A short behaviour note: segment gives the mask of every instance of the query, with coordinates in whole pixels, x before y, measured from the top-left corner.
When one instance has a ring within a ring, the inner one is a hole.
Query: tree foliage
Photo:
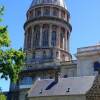
[[[0,94],[0,100],[6,100],[7,99],[5,95],[1,93]]]
[[[1,26],[0,24],[0,73],[2,74],[1,77],[1,78],[5,78],[7,81],[8,77],[9,77],[12,82],[16,82],[18,78],[18,74],[19,74],[24,63],[24,51],[23,53],[22,49],[17,50],[10,48],[11,41],[10,41],[7,29],[7,26]],[[2,16],[4,11],[4,7],[0,7],[0,21],[2,21],[1,15]]]

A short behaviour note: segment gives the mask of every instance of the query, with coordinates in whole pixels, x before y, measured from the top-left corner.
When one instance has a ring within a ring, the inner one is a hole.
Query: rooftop
[[[58,83],[54,84],[53,85],[54,81],[53,79],[47,79],[37,80],[30,90],[29,89],[28,96],[28,97],[32,97],[45,96],[51,96],[66,95],[74,95],[85,94],[89,91],[93,84],[95,79],[95,76],[83,76],[79,77],[75,77],[63,78],[59,78],[59,79]]]

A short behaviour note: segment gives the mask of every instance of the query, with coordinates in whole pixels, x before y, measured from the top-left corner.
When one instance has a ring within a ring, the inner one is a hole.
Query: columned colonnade
[[[60,48],[64,50],[69,50],[69,34],[68,30],[62,27],[56,25],[50,24],[37,24],[39,25],[34,25],[33,27],[33,25],[28,28],[25,34],[25,47],[26,51],[27,49],[42,48],[46,48],[53,47]]]

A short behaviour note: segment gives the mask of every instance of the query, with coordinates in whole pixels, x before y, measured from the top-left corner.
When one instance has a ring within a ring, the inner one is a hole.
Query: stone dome
[[[57,5],[63,7],[65,7],[65,4],[64,0],[33,0],[31,6],[31,7],[39,4],[50,4]]]

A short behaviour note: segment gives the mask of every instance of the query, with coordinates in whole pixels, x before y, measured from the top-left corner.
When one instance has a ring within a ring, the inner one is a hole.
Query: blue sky
[[[77,48],[82,47],[88,46],[91,45],[95,45],[100,42],[100,0],[66,0],[66,3],[69,11],[71,15],[71,22],[73,29],[72,34],[71,32],[70,45],[70,50],[72,54],[75,54],[77,52]],[[8,25],[8,29],[12,43],[11,47],[12,47],[16,49],[23,47],[24,34],[23,25],[26,19],[26,14],[25,16],[27,9],[28,9],[30,4],[32,0],[0,0],[0,5],[4,5],[5,7],[5,15],[3,16],[4,20],[5,21],[1,23],[4,25]],[[4,91],[8,90],[9,85],[9,81],[1,80],[0,81],[0,85]]]

